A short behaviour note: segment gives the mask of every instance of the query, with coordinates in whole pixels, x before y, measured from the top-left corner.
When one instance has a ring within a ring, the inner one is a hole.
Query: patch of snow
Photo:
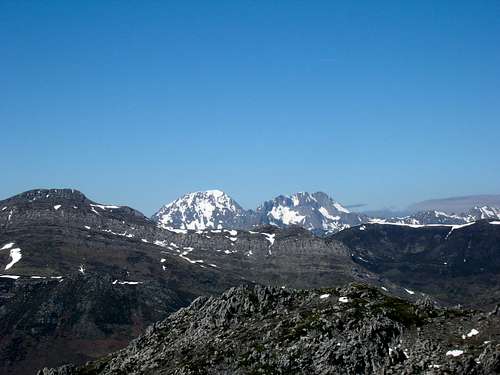
[[[285,206],[274,206],[270,212],[267,215],[272,218],[281,221],[283,224],[288,225],[295,224],[299,224],[303,223],[306,218],[306,216],[299,215],[296,211]]]
[[[200,263],[204,263],[204,261],[202,260],[193,260],[185,256],[186,253],[184,253],[179,255],[182,259],[186,260],[190,263],[193,264]]]
[[[80,273],[85,274],[85,267],[82,265],[81,264],[78,270]]]
[[[160,261],[162,263],[166,262],[166,259],[165,258],[161,258]]]
[[[323,294],[318,297],[321,299],[325,299],[331,296],[330,295],[330,294]]]
[[[85,229],[89,230],[92,228],[89,226],[84,226]]]
[[[465,352],[462,350],[451,350],[446,352],[446,356],[450,356],[457,357],[463,354]]]
[[[94,204],[90,204],[91,207],[95,207],[99,208],[103,210],[110,209],[116,209],[120,208],[119,206],[111,205],[106,205]]]
[[[263,233],[262,233],[270,243],[269,247],[270,247],[274,244],[275,240],[275,234]]]
[[[467,337],[469,338],[479,334],[479,331],[473,328],[470,332],[466,334],[466,338]],[[465,335],[463,337],[465,340]]]
[[[381,289],[387,292],[388,290],[386,287],[382,286]]]
[[[91,211],[100,216],[100,213],[97,211],[96,210],[91,204]]]
[[[411,290],[404,288],[404,289],[408,294],[413,295],[415,294],[415,292]]]
[[[121,236],[129,238],[132,238],[136,235],[129,233],[128,234],[126,230],[124,233],[118,233],[111,231],[113,230],[108,229],[104,229],[103,232],[108,233],[115,235]]]
[[[62,205],[55,205],[53,208],[57,211],[61,206]]]
[[[165,229],[171,232],[173,232],[179,234],[187,234],[188,232],[188,231],[184,229],[180,229],[168,227],[166,228]]]
[[[490,221],[489,224],[496,225],[500,225],[500,221]]]
[[[318,211],[325,217],[330,220],[335,221],[337,221],[341,219],[340,216],[333,216],[328,212],[326,208],[322,207],[320,207]]]
[[[340,212],[346,213],[350,213],[350,211],[337,202],[334,202],[333,205],[335,208],[336,209]]]
[[[2,208],[2,211],[5,211],[7,208],[7,206],[6,206]]]
[[[20,261],[22,257],[21,250],[20,248],[14,248],[10,250],[10,252],[11,262],[9,263],[5,266],[5,270],[6,270],[10,269],[13,265]]]
[[[0,278],[7,278],[16,280],[20,278],[20,276],[12,275],[0,275]]]
[[[338,300],[339,302],[344,303],[348,303],[349,301],[350,300],[346,297],[340,297]]]
[[[0,250],[5,250],[9,249],[13,247],[15,243],[13,242],[9,243],[8,243],[3,246]]]
[[[43,279],[46,277],[40,276],[32,276],[29,278],[34,279]]]

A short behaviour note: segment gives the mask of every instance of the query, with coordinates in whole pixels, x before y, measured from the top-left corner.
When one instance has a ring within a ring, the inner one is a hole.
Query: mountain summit
[[[314,232],[335,232],[354,225],[359,225],[364,221],[362,216],[351,212],[323,192],[307,193],[309,192],[301,192],[286,196],[281,195],[270,201],[266,202],[257,209],[264,221],[269,224],[281,227],[292,225],[299,225]]]
[[[157,221],[159,226],[164,228],[185,229],[200,230],[222,228],[242,228],[251,227],[252,216],[252,212],[247,212],[235,201],[228,195],[220,190],[208,190],[189,193],[162,207],[157,213],[153,215],[153,220]]]

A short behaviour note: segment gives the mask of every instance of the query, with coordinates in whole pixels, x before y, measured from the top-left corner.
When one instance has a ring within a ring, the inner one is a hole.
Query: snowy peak
[[[256,210],[271,224],[282,227],[292,225],[299,225],[312,231],[334,232],[350,226],[359,224],[363,221],[359,215],[351,213],[347,209],[324,193],[320,192],[311,193],[305,192],[301,192],[286,196],[281,195],[270,201],[266,202]]]
[[[212,228],[226,228],[231,227],[240,228],[239,224],[245,212],[240,205],[224,192],[220,190],[209,190],[205,191],[200,191],[187,194],[164,206],[152,218],[159,223],[157,224],[164,228],[174,228],[198,230],[202,230]]]

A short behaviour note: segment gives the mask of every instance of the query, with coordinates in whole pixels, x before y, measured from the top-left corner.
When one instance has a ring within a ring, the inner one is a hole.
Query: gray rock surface
[[[71,365],[56,369],[44,369],[39,375],[116,374],[388,374],[487,374],[499,373],[499,319],[472,311],[452,309],[437,309],[428,304],[414,305],[362,285],[353,284],[342,288],[303,291],[258,286],[232,288],[219,297],[200,297],[187,308],[182,309],[160,322],[149,327],[144,335],[133,341],[127,348],[80,367]]]

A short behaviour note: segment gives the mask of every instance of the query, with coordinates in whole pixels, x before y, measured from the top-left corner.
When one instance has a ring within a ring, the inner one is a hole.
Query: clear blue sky
[[[36,187],[74,187],[98,201],[129,205],[150,214],[166,202],[188,191],[221,188],[248,209],[280,193],[323,190],[345,204],[368,203],[370,208],[405,205],[422,199],[481,193],[500,193],[500,1],[218,1],[0,1],[0,199]]]

